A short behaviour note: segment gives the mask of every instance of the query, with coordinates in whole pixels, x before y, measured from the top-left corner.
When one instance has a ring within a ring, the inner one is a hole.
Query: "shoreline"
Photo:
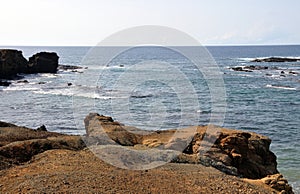
[[[251,140],[248,134],[253,138],[253,142],[267,142],[269,138],[250,132],[225,129],[220,130],[224,138],[216,142],[206,158],[197,158],[197,153],[190,152],[196,145],[205,127],[198,126],[196,134],[190,145],[189,149],[185,149],[182,154],[164,165],[155,168],[142,170],[128,170],[115,167],[101,160],[91,147],[97,145],[102,146],[121,145],[134,150],[155,149],[161,146],[165,146],[174,130],[158,131],[146,134],[143,130],[122,125],[111,118],[93,113],[85,118],[87,136],[70,135],[48,132],[42,127],[35,130],[6,123],[0,121],[0,135],[1,179],[0,191],[5,192],[90,192],[99,192],[110,193],[119,191],[138,192],[168,192],[229,193],[267,193],[278,192],[293,193],[291,188],[283,177],[275,171],[270,175],[258,178],[250,178],[258,175],[244,172],[237,166],[229,166],[240,160],[242,167],[243,161],[247,159],[242,150],[231,152],[231,157],[236,156],[235,162],[229,163],[224,150],[216,150],[223,140],[224,145],[233,149],[244,146],[242,142],[235,142],[246,137]],[[99,127],[99,121],[102,128],[110,138],[109,142],[104,142],[102,132]],[[233,168],[237,169],[235,177],[230,172]],[[168,149],[176,148],[176,141]],[[269,144],[262,148],[269,152],[268,148]],[[246,153],[253,153],[247,147]],[[255,167],[250,165],[249,169]],[[268,166],[262,168],[269,169]],[[142,186],[146,189],[141,190]],[[240,178],[242,176],[247,178]]]

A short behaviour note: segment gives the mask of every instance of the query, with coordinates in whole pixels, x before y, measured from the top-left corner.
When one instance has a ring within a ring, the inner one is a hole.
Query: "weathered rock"
[[[58,64],[58,60],[59,58],[57,54],[55,53],[45,52],[42,52],[38,53],[29,58],[29,62],[28,66],[27,73],[55,73],[57,72]]]
[[[212,146],[207,152],[203,153],[206,156],[216,161],[222,162],[225,166],[231,166],[237,169],[239,174],[244,177],[254,179],[258,178],[262,178],[268,175],[278,173],[277,168],[276,155],[269,150],[271,140],[264,136],[254,133],[235,130],[222,129],[216,137],[216,140]],[[199,129],[193,140],[184,152],[192,154],[201,153],[200,143],[203,139],[203,134],[206,132],[205,129]],[[205,149],[205,144],[203,146]]]
[[[23,127],[19,127],[10,123],[0,122],[0,170],[11,167],[11,166],[25,162],[31,159],[35,155],[43,152],[47,150],[55,149],[59,149],[80,150],[86,147],[81,137],[79,136],[74,136],[66,135],[58,133],[50,132],[45,131],[44,127],[40,127],[41,130],[35,130]]]
[[[79,136],[64,136],[60,137],[55,137],[44,139],[36,139],[21,141],[14,142],[1,147],[0,148],[0,155],[6,158],[13,159],[20,163],[25,162],[31,159],[33,156],[48,150],[55,149],[60,149],[79,150],[83,149],[85,146],[84,142],[82,140]]]
[[[276,57],[268,57],[270,58],[255,59],[250,62],[296,62],[300,60],[300,59],[294,58],[277,57]]]
[[[198,155],[198,163],[201,163],[200,159],[207,158],[204,160],[210,160],[215,167],[219,166],[218,169],[228,169],[224,170],[233,174],[229,169],[237,169],[237,174],[243,177],[255,179],[262,178],[268,175],[278,173],[277,168],[276,155],[269,150],[271,140],[264,136],[249,132],[235,130],[223,129],[220,130],[219,134],[206,134],[207,126],[202,127],[198,126],[195,133],[188,133],[189,129],[193,130],[194,128],[175,130],[153,131],[147,134],[137,133],[138,129],[131,131],[126,127],[115,121],[110,117],[103,116],[96,113],[91,113],[86,117],[85,122],[87,136],[109,141],[109,137],[112,141],[121,145],[130,146],[141,144],[150,148],[169,149],[167,150],[183,151],[184,154],[193,155]],[[176,138],[173,137],[176,131],[182,133]],[[205,142],[202,138],[206,137]],[[227,168],[221,167],[226,166]]]
[[[23,57],[22,51],[15,50],[11,49],[0,49],[0,78],[6,78],[10,79],[15,77],[18,73],[25,73],[27,68],[28,61]]]
[[[261,181],[265,184],[269,185],[272,188],[276,190],[281,192],[282,193],[290,194],[294,194],[294,193],[291,186],[289,185],[287,180],[283,178],[284,177],[280,174],[276,174],[272,175],[269,175],[264,178],[261,179]]]
[[[20,127],[9,123],[1,122],[0,123],[0,146],[4,146],[13,142],[20,141],[22,141],[34,139],[45,139],[49,137],[57,137],[64,136],[63,134],[51,132],[43,131],[38,131],[24,127]]]
[[[87,136],[88,137],[100,138],[99,139],[99,140],[103,140],[106,142],[110,140],[110,139],[117,143],[118,144],[126,146],[133,146],[141,143],[141,135],[132,133],[133,132],[129,132],[118,122],[114,122],[112,118],[97,114],[98,113],[90,113],[84,120]]]

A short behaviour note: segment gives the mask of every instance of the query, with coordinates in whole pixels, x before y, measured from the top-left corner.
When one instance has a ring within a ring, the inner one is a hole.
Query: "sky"
[[[300,16],[299,12],[300,4],[300,0],[182,0],[25,0],[0,0],[0,16],[1,20],[0,41],[0,45],[13,46],[93,46],[107,37],[114,33],[127,28],[144,25],[157,25],[170,27],[185,32],[195,38],[203,45],[250,45],[265,44],[269,45],[280,44],[300,44]]]

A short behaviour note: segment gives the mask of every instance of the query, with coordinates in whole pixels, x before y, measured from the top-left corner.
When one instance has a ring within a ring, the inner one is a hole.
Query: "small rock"
[[[28,80],[19,80],[21,81],[17,81],[17,83],[29,83]]]
[[[40,126],[40,127],[35,130],[37,131],[47,131],[46,127],[44,126],[46,125],[44,125]]]

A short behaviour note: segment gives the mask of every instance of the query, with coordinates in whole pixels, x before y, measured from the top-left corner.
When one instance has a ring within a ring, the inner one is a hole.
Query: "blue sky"
[[[195,38],[202,44],[207,45],[280,44],[300,44],[300,16],[299,11],[300,5],[300,1],[295,0],[203,0],[104,0],[7,0],[2,0],[0,16],[1,20],[1,28],[0,45],[41,45],[55,46],[66,45],[75,46],[88,45],[93,46],[105,38],[113,33],[130,27],[142,25],[161,25],[171,27],[186,32]]]

